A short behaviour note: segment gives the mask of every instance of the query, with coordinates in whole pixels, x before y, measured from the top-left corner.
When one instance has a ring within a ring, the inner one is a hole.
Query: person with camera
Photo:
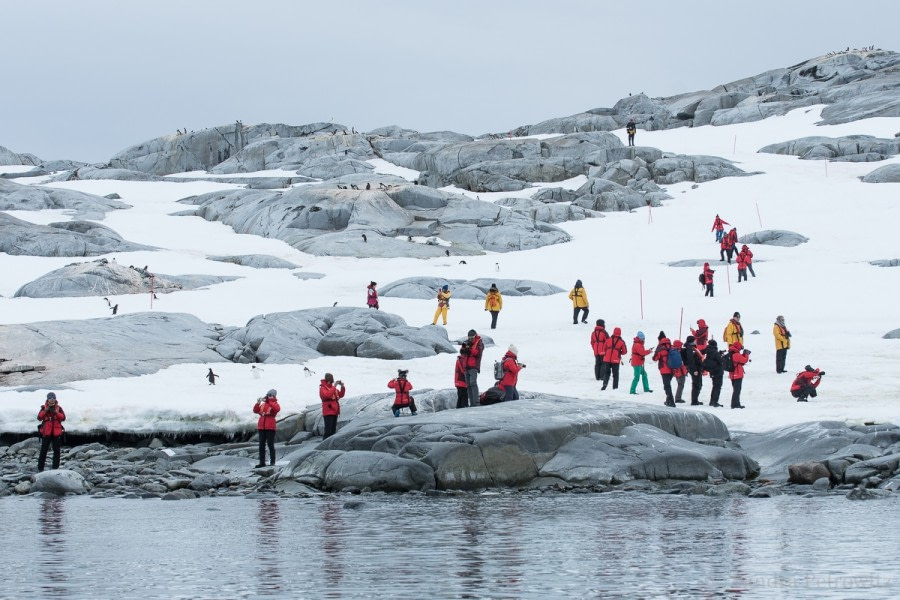
[[[729,346],[729,351],[734,368],[729,375],[732,385],[732,390],[731,409],[742,409],[746,407],[741,404],[741,398],[740,400],[743,379],[745,374],[744,365],[750,362],[750,350],[744,348],[741,342],[736,342]]]
[[[387,387],[395,390],[395,397],[393,405],[391,409],[395,417],[400,417],[400,411],[404,408],[409,408],[412,416],[416,415],[417,411],[414,399],[409,393],[414,387],[407,377],[409,370],[399,369],[397,377],[388,382]]]
[[[703,370],[709,374],[712,386],[709,402],[709,407],[723,407],[719,402],[720,393],[722,386],[724,373],[723,354],[718,350],[718,346],[716,340],[708,340],[701,366]]]
[[[463,341],[455,365],[454,384],[457,391],[457,409],[469,407],[465,365],[467,359],[466,352],[468,348],[468,343]]]
[[[276,460],[275,445],[276,423],[276,416],[280,410],[280,406],[277,399],[277,391],[271,388],[264,397],[258,398],[253,408],[253,412],[259,415],[257,427],[259,443],[259,462],[255,468],[266,467],[266,447],[268,446],[270,458],[270,465],[274,465]]]
[[[332,373],[325,373],[324,377],[320,382],[320,398],[322,402],[322,412],[324,424],[323,440],[333,435],[336,431],[337,422],[340,412],[340,404],[339,400],[345,395],[346,390],[342,380],[335,381]]]
[[[38,427],[41,438],[41,445],[38,463],[38,471],[42,472],[45,467],[47,455],[51,445],[53,449],[52,468],[57,470],[60,464],[61,444],[61,439],[64,429],[62,423],[67,417],[58,402],[54,392],[49,392],[43,405],[39,411],[37,418],[42,424]]]
[[[785,316],[779,315],[776,319],[773,329],[773,334],[775,342],[776,354],[776,373],[786,373],[785,365],[787,352],[790,347],[790,342],[791,334],[785,324]]]
[[[622,358],[627,352],[627,345],[621,337],[621,329],[618,327],[614,327],[612,336],[610,336],[606,342],[602,368],[602,386],[601,390],[605,390],[609,384],[610,375],[612,375],[613,385],[614,390],[618,388],[619,378],[619,371]]]
[[[662,379],[665,396],[665,406],[672,407],[676,406],[671,384],[674,375],[673,370],[668,364],[669,351],[672,347],[670,339],[666,335],[664,331],[660,331],[658,337],[658,343],[651,360],[656,361]]]
[[[449,286],[445,284],[438,290],[436,295],[437,303],[437,308],[435,312],[432,325],[436,325],[439,317],[441,317],[443,325],[447,326],[447,318],[449,307],[449,302],[452,295]]]
[[[503,402],[520,399],[517,390],[518,373],[527,366],[519,362],[517,358],[518,352],[516,345],[510,344],[506,353],[502,359],[503,376],[498,383],[498,387],[504,392]]]
[[[813,369],[810,365],[806,365],[803,372],[798,373],[790,389],[791,395],[799,402],[807,402],[810,396],[815,398],[818,395],[816,389],[821,382],[821,378],[824,376],[825,372],[817,368]]]
[[[467,343],[466,347],[460,350],[466,357],[465,365],[468,400],[469,406],[473,407],[478,405],[480,401],[478,383],[477,379],[480,371],[484,348],[484,344],[482,339],[473,328],[468,331]]]

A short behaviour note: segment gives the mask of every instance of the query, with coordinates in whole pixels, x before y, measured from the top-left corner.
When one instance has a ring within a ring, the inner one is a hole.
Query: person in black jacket
[[[694,336],[689,334],[686,339],[683,350],[684,359],[684,363],[691,378],[691,405],[695,406],[704,404],[699,401],[699,396],[702,386],[702,374],[703,370],[702,366],[703,356],[697,348]]]
[[[705,357],[701,365],[702,369],[708,372],[710,376],[712,384],[709,406],[714,407],[721,407],[722,405],[718,402],[723,380],[724,370],[724,366],[722,357],[719,351],[715,340],[709,340],[707,345]]]

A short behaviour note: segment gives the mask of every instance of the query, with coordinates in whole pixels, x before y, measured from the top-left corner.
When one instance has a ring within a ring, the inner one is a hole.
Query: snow
[[[171,214],[188,209],[178,198],[239,186],[214,182],[73,181],[51,185],[103,195],[115,192],[134,208],[109,212],[103,223],[130,241],[154,246],[160,250],[109,255],[121,264],[148,265],[155,273],[238,275],[242,279],[202,289],[159,296],[151,310],[191,313],[208,322],[240,327],[257,314],[327,306],[364,306],[368,281],[383,285],[404,277],[537,279],[568,289],[581,278],[591,301],[590,322],[603,317],[609,330],[619,326],[628,345],[639,329],[652,344],[660,330],[683,340],[701,317],[717,340],[734,311],[740,311],[753,361],[748,367],[742,398],[746,410],[714,410],[731,430],[758,431],[814,420],[900,423],[900,341],[882,339],[883,334],[900,326],[896,305],[900,269],[869,266],[869,260],[900,258],[895,229],[900,219],[897,184],[863,184],[857,178],[887,163],[837,163],[755,153],[763,145],[807,136],[865,134],[889,138],[900,129],[900,119],[880,118],[827,127],[815,127],[822,107],[804,107],[784,116],[748,124],[638,132],[636,142],[674,153],[715,155],[734,160],[746,171],[762,171],[761,175],[666,186],[673,199],[660,207],[561,224],[574,241],[532,251],[458,258],[412,259],[368,259],[310,256],[276,240],[237,234],[222,224]],[[402,361],[326,357],[305,363],[316,375],[304,376],[303,365],[262,365],[262,378],[254,378],[250,365],[224,363],[179,365],[143,377],[77,381],[53,388],[67,413],[69,431],[102,428],[125,431],[190,430],[199,424],[226,429],[255,424],[252,403],[269,388],[277,388],[285,415],[318,402],[318,380],[326,371],[345,381],[350,395],[387,392],[386,382],[402,367],[417,388],[452,388],[454,355]],[[600,392],[588,339],[593,326],[571,324],[571,304],[565,293],[546,297],[506,297],[496,330],[491,332],[482,301],[456,299],[449,314],[448,336],[456,340],[473,327],[496,341],[484,355],[488,365],[514,343],[527,367],[520,375],[520,389],[562,395],[663,405],[662,385],[656,368],[648,365],[653,394],[628,395],[631,367],[623,366],[619,389]],[[0,255],[0,322],[12,324],[61,319],[112,318],[103,298],[30,299],[10,297],[22,285],[51,270],[82,259]],[[756,277],[738,285],[735,265],[720,263],[711,225],[717,212],[743,234],[762,229],[786,229],[807,236],[810,242],[791,248],[754,245]],[[29,432],[48,389],[0,388],[0,430]],[[300,280],[289,270],[252,268],[206,260],[207,255],[271,254],[301,266],[300,270],[327,274],[323,279]],[[827,371],[817,399],[797,404],[788,393],[793,374],[807,363]],[[381,309],[401,315],[412,326],[431,324],[433,301],[381,298]],[[786,376],[775,374],[772,328],[776,315],[784,315],[793,335]],[[697,281],[698,268],[671,268],[666,263],[682,259],[708,259],[716,272],[716,298],[705,298]],[[151,309],[147,295],[109,297],[122,314]],[[72,218],[58,211],[14,212],[16,217],[43,224]],[[378,171],[415,179],[415,171],[372,160]],[[535,187],[516,194],[471,194],[485,201],[534,194]],[[220,377],[216,386],[209,386],[204,375],[210,365]],[[724,382],[722,403],[729,404],[730,383]],[[491,382],[488,367],[479,380],[483,389]],[[701,400],[707,401],[710,383],[705,379]],[[565,184],[577,188],[583,178]]]

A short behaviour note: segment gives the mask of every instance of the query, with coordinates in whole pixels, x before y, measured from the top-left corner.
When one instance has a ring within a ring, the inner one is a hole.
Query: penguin
[[[371,190],[371,184],[367,182],[366,187],[365,189],[367,190]]]

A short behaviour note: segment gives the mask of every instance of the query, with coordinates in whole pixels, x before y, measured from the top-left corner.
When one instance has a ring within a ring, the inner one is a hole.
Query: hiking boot
[[[397,417],[401,416],[400,415],[400,413],[399,409],[393,409],[392,411],[394,416]]]
[[[731,406],[732,409],[742,409],[746,408],[742,405],[738,405],[734,406]]]
[[[701,406],[704,404],[701,402],[691,402],[691,406]]]
[[[674,402],[665,401],[664,406],[670,407],[674,407],[676,406]]]
[[[678,403],[685,403],[685,401],[681,399],[676,399],[675,402]]]
[[[417,414],[417,412],[411,412],[411,416],[416,416]]]

